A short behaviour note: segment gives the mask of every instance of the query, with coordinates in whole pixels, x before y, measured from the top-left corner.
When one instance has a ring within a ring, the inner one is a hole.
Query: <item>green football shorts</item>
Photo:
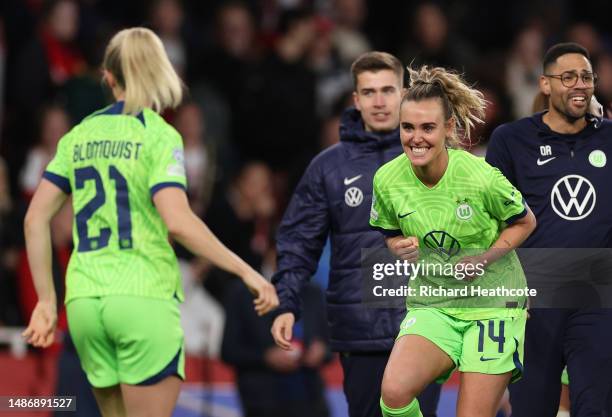
[[[500,374],[512,372],[511,383],[521,378],[522,370],[526,314],[514,318],[509,317],[480,320],[460,320],[446,314],[437,309],[430,308],[426,309],[410,309],[400,327],[398,338],[410,334],[419,335],[428,339],[436,345],[449,356],[459,371],[489,374]],[[454,369],[451,369],[448,373],[440,376],[435,382],[443,383],[450,377]]]
[[[122,383],[133,385],[148,385],[156,383],[167,376],[175,375],[184,380],[184,362],[183,333],[180,321],[180,313],[177,299],[166,300],[133,296],[105,296],[72,299],[66,306],[69,329],[83,368],[92,386],[98,388],[110,387]]]

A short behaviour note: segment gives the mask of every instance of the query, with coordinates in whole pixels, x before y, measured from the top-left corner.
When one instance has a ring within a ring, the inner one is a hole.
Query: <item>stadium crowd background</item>
[[[178,110],[163,115],[183,135],[190,200],[194,208],[226,245],[269,277],[274,269],[274,233],[292,190],[313,155],[338,141],[339,116],[351,99],[350,63],[363,52],[374,49],[394,53],[405,65],[425,63],[455,68],[478,86],[489,102],[485,126],[473,134],[480,141],[471,149],[482,154],[491,131],[500,124],[530,114],[537,91],[543,52],[549,45],[561,41],[576,41],[590,50],[599,79],[595,94],[605,108],[612,111],[612,40],[609,23],[612,2],[604,0],[560,1],[520,0],[495,4],[483,0],[459,1],[272,0],[230,1],[4,0],[0,6],[0,329],[25,325],[36,300],[26,259],[22,230],[23,215],[32,194],[62,135],[88,114],[110,103],[110,93],[101,86],[100,64],[108,39],[120,28],[143,25],[157,32],[188,89],[188,98]],[[187,350],[189,354],[219,357],[223,331],[224,306],[232,280],[208,264],[189,257],[178,247],[187,297],[183,310]],[[53,226],[56,287],[60,288],[71,249],[71,213],[67,210],[57,217]],[[317,281],[325,286],[324,272]],[[66,329],[65,318],[59,327]]]

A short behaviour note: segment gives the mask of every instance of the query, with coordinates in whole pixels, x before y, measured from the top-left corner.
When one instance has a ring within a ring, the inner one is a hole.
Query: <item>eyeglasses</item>
[[[544,74],[544,76],[559,79],[563,85],[568,88],[574,87],[577,84],[579,76],[584,84],[584,85],[588,87],[592,87],[596,84],[597,80],[597,74],[593,73],[585,72],[579,75],[575,72],[571,71],[566,71],[559,75],[549,74]]]

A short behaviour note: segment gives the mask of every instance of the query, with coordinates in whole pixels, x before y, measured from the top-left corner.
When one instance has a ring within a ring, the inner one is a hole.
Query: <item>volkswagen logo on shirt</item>
[[[596,202],[596,195],[595,188],[589,180],[579,175],[572,174],[564,177],[557,181],[553,187],[551,194],[551,204],[553,209],[561,218],[571,221],[575,221],[583,219],[589,215],[594,209]]]
[[[363,193],[359,188],[355,187],[351,187],[346,190],[345,195],[345,202],[348,206],[352,207],[356,207],[360,205],[363,201],[364,195],[363,197]]]
[[[447,261],[451,258],[459,253],[460,248],[460,244],[457,239],[456,239],[445,231],[431,231],[425,235],[423,240],[426,246],[433,249]]]

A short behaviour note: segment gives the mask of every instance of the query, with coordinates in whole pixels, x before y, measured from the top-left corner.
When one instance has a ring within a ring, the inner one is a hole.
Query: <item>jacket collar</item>
[[[390,132],[379,133],[375,132],[369,132],[365,130],[361,114],[356,108],[350,106],[343,114],[341,118],[340,133],[340,142],[351,142],[357,145],[364,147],[373,151],[399,145],[400,141],[398,128]]]

